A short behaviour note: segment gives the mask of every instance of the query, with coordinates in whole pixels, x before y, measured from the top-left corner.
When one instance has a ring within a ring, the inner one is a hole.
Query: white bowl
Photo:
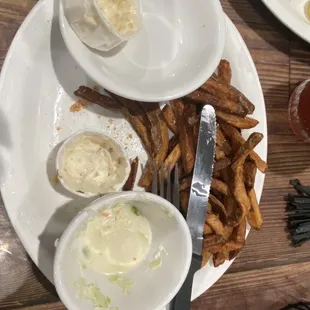
[[[130,173],[130,164],[126,153],[122,146],[112,137],[99,131],[91,130],[83,130],[74,134],[65,140],[62,144],[57,153],[56,162],[57,175],[60,182],[66,189],[72,193],[82,197],[92,197],[113,192],[121,191],[123,187],[127,180]],[[61,172],[63,159],[65,149],[76,141],[79,137],[83,136],[94,136],[98,137],[104,141],[109,141],[113,146],[114,151],[117,156],[123,158],[123,164],[120,168],[121,170],[122,178],[109,189],[109,191],[93,192],[83,192],[73,189],[66,181],[61,175],[60,170]]]
[[[81,277],[85,278],[86,283],[93,283],[100,288],[102,294],[109,297],[111,301],[111,306],[116,306],[120,310],[160,310],[172,300],[184,282],[190,267],[192,248],[190,233],[186,222],[178,210],[166,200],[153,194],[141,192],[124,192],[107,195],[97,200],[72,220],[61,237],[57,246],[54,263],[54,280],[57,291],[62,301],[69,310],[93,310],[93,303],[78,296],[76,281]],[[134,283],[130,294],[125,295],[120,288],[109,282],[108,277],[88,269],[82,270],[78,261],[79,254],[77,248],[71,245],[88,220],[103,209],[120,202],[133,203],[138,209],[150,222],[152,233],[152,243],[145,261],[129,272],[126,277]],[[164,248],[168,254],[162,254],[162,266],[151,271],[148,266],[160,247]]]
[[[153,102],[169,100],[181,97],[193,91],[202,85],[212,74],[216,69],[221,58],[224,47],[225,37],[225,23],[223,11],[219,0],[141,0],[141,7],[143,18],[143,29],[130,41],[108,52],[99,52],[89,48],[81,42],[70,26],[65,16],[62,4],[60,6],[60,27],[66,46],[71,54],[87,74],[99,85],[114,93],[127,98],[140,101]]]

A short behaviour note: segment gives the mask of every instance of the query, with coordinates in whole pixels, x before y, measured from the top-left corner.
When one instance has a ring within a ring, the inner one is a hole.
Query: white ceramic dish
[[[120,144],[116,140],[109,136],[101,132],[92,130],[83,130],[74,134],[64,141],[60,147],[57,153],[56,160],[56,165],[57,175],[59,180],[66,190],[78,196],[87,198],[97,196],[101,194],[107,194],[107,193],[120,191],[123,187],[129,175],[130,171],[130,164],[126,153]],[[79,138],[85,136],[91,136],[99,137],[103,142],[106,141],[110,142],[110,147],[113,147],[114,156],[118,155],[117,156],[122,159],[122,165],[118,168],[121,169],[119,176],[120,175],[124,176],[116,183],[110,187],[108,191],[100,192],[88,192],[82,193],[81,191],[77,191],[73,189],[66,183],[65,179],[61,177],[60,172],[63,166],[63,160],[65,149],[72,144]]]
[[[262,0],[263,2],[276,17],[284,24],[296,34],[303,39],[309,43],[310,43],[310,21],[306,18],[305,11],[305,6],[308,0]]]
[[[60,22],[62,34],[67,47],[73,57],[90,77],[97,83],[108,90],[119,95],[130,99],[142,101],[163,101],[178,98],[195,90],[209,78],[216,68],[221,58],[225,40],[225,24],[223,12],[219,0],[195,0],[195,6],[191,0],[156,0],[144,0],[140,2],[143,15],[143,27],[138,35],[126,44],[107,53],[93,51],[81,42],[73,31],[65,17],[63,7],[60,8]]]
[[[138,309],[149,310],[159,310],[169,303],[179,290],[185,279],[189,269],[192,255],[192,244],[189,230],[186,222],[179,211],[170,203],[164,199],[149,193],[139,192],[124,192],[107,195],[97,200],[73,219],[60,239],[56,251],[54,267],[54,278],[57,291],[60,297],[69,310],[93,310],[93,303],[78,297],[76,283],[82,277],[89,283],[95,283],[100,289],[101,293],[111,299],[111,306],[116,307],[120,310],[134,310]],[[89,219],[105,208],[110,207],[123,202],[134,205],[148,220],[151,226],[152,234],[152,243],[148,254],[145,260],[135,268],[125,275],[126,279],[131,281],[133,285],[130,294],[124,295],[122,289],[109,281],[109,277],[95,272],[90,269],[81,270],[80,264],[76,258],[80,256],[78,247],[71,246]],[[154,260],[155,254],[159,255],[163,265],[155,269],[149,269],[149,263]]]
[[[0,86],[1,172],[1,190],[8,215],[19,237],[30,256],[49,280],[53,282],[53,260],[55,239],[60,236],[68,223],[85,204],[85,199],[75,199],[64,195],[61,184],[52,184],[56,175],[55,166],[55,157],[59,143],[74,133],[87,127],[102,131],[117,139],[124,148],[130,158],[139,157],[141,163],[145,162],[147,157],[136,134],[119,113],[93,106],[76,113],[70,112],[70,107],[76,100],[72,95],[79,85],[94,85],[70,56],[61,37],[58,20],[58,1],[41,0],[29,15],[19,30],[7,55],[1,74]],[[256,150],[264,160],[267,156],[267,131],[265,105],[262,90],[255,67],[249,52],[240,35],[230,20],[226,18],[227,31],[225,48],[223,57],[231,62],[233,74],[232,83],[256,104],[255,118],[261,123],[254,129],[263,133],[265,137]],[[228,262],[218,268],[214,268],[211,262],[195,274],[192,299],[198,297],[217,281],[232,263]],[[264,175],[257,173],[255,187],[258,198],[260,198],[264,182]],[[243,131],[245,137],[249,136],[249,131]]]

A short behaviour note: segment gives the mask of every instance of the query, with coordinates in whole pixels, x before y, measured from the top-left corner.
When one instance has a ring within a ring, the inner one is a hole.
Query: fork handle
[[[194,254],[193,253],[190,269],[186,279],[181,288],[175,297],[172,301],[171,305],[170,310],[190,310],[191,306],[191,299],[192,291],[193,279],[196,272],[201,269],[202,260],[202,256]]]

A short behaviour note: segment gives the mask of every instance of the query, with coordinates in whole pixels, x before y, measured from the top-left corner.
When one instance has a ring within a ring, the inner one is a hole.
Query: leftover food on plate
[[[63,0],[64,11],[70,25],[82,42],[95,49],[103,51],[108,51],[120,44],[121,42],[129,40],[136,35],[141,28],[142,24],[142,17],[138,0]]]
[[[102,194],[120,190],[127,179],[130,167],[127,159],[122,151],[120,146],[111,138],[102,134],[96,133],[92,134],[85,132],[68,139],[61,148],[58,155],[58,177],[65,186],[72,191],[84,194]]]
[[[240,130],[253,128],[259,123],[256,119],[246,116],[254,112],[255,106],[246,96],[230,84],[232,74],[230,64],[227,60],[222,60],[219,65],[218,71],[197,90],[180,99],[173,100],[161,110],[158,103],[141,103],[123,98],[111,93],[110,97],[97,93],[96,98],[101,98],[101,102],[115,101],[114,107],[121,105],[121,111],[137,133],[150,158],[144,169],[142,176],[138,183],[142,187],[149,192],[153,177],[154,166],[157,165],[157,171],[164,162],[164,171],[174,170],[175,164],[179,162],[180,200],[183,213],[186,216],[198,137],[200,111],[204,104],[210,104],[215,108],[217,117],[217,133],[214,170],[210,196],[207,208],[207,214],[204,233],[203,264],[207,262],[212,255],[214,266],[218,266],[236,257],[245,243],[247,221],[253,229],[259,230],[262,225],[262,218],[254,187],[254,182],[257,169],[263,173],[267,171],[268,166],[259,156],[254,149],[263,138],[263,134],[256,132],[252,133],[246,141],[243,137]],[[82,86],[74,93],[82,98],[98,104],[97,99],[89,100],[93,91]],[[169,129],[174,135],[169,139]],[[84,92],[78,91],[84,88]]]
[[[129,37],[133,36],[139,29],[140,24],[139,11],[139,5],[137,0],[94,0],[94,1],[103,17],[110,26],[112,30],[116,32],[119,36]]]
[[[107,296],[103,295],[100,289],[96,284],[92,283],[87,283],[85,279],[86,278],[80,277],[78,281],[76,281],[75,285],[77,289],[77,292],[79,297],[89,301],[93,304],[95,310],[96,309],[117,310],[118,310],[118,307],[115,307],[111,306],[111,299]]]
[[[150,224],[146,217],[134,206],[128,203],[117,203],[119,204],[104,209],[96,215],[90,218],[78,236],[78,243],[81,248],[81,265],[85,268],[90,268],[97,272],[108,275],[126,273],[139,264],[147,257],[152,240],[152,233]],[[112,278],[117,283],[121,280]]]

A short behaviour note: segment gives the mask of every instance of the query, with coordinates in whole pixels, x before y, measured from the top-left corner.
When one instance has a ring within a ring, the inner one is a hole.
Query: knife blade
[[[202,109],[200,124],[198,142],[191,190],[189,204],[188,208],[187,223],[189,227],[192,239],[193,249],[192,259],[190,269],[185,281],[180,290],[171,303],[171,310],[189,310],[191,307],[191,297],[193,281],[195,273],[201,268],[202,259],[203,231],[211,183],[213,170],[213,163],[215,150],[216,134],[216,117],[215,112],[212,106],[207,105]]]
[[[201,255],[203,242],[203,232],[208,201],[212,179],[216,137],[216,117],[214,108],[209,105],[205,105],[201,113],[199,133],[194,170],[189,201],[187,217],[187,223],[189,227],[191,235],[193,247],[193,253],[197,255]]]

